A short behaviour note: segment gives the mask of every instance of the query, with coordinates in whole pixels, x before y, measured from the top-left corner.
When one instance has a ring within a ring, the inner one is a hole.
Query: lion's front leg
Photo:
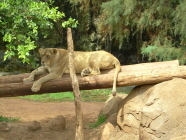
[[[49,73],[49,74],[41,78],[35,82],[34,83],[31,89],[33,92],[38,92],[40,89],[42,85],[42,84],[46,82],[60,77],[61,76],[55,73]]]
[[[39,75],[47,73],[47,69],[46,68],[42,66],[43,67],[40,67],[31,72],[30,76],[28,78],[24,78],[23,81],[25,83],[34,81],[34,79],[35,75]]]
[[[38,81],[34,82],[34,83],[31,88],[32,91],[34,92],[38,92],[40,89],[42,84]]]
[[[24,78],[23,81],[23,83],[31,82],[34,81],[34,75],[32,73],[28,78]]]

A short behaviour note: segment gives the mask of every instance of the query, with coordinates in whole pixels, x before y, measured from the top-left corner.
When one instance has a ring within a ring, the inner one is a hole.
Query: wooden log
[[[152,69],[150,70],[156,69],[160,67],[164,67],[179,66],[179,64],[178,60],[174,60],[174,61],[155,62],[147,63],[143,63],[130,65],[126,65],[121,67],[121,72],[123,72],[127,73],[133,71],[141,71],[148,70]],[[22,74],[14,75],[0,76],[0,84],[3,83],[1,84],[10,83],[19,83],[21,82],[22,84],[23,79],[29,77],[30,73],[26,73]],[[110,69],[108,70],[102,70],[101,73],[103,74],[107,74],[114,73],[115,69]],[[69,74],[65,74],[64,73],[63,78],[70,78],[70,75]],[[36,76],[35,80],[36,80],[42,76]],[[78,73],[77,76],[80,76]]]
[[[176,77],[182,78],[186,78],[186,66],[171,66],[167,67],[160,67],[156,69],[149,69],[141,71],[121,72],[118,77],[117,83],[117,87],[130,86],[160,83],[161,82],[168,80],[170,80]],[[33,83],[34,82],[24,84],[22,83],[10,83],[0,84],[0,97],[4,97],[19,96],[35,94],[52,93],[59,92],[72,91],[71,79],[69,78],[61,78],[59,79],[47,82],[46,83],[42,85],[41,90],[35,93],[31,91],[31,87]],[[111,88],[113,83],[113,79],[114,73],[110,73],[112,74],[104,74],[96,76],[78,77],[79,84],[81,90],[99,89],[106,88]]]

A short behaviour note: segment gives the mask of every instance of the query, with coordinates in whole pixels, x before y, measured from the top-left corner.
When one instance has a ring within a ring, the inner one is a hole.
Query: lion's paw
[[[81,76],[87,76],[91,74],[89,73],[91,73],[89,68],[87,68],[83,70],[82,69]]]
[[[38,92],[40,90],[41,86],[42,85],[38,85],[37,83],[34,83],[31,89],[33,92]]]
[[[31,78],[24,78],[23,81],[23,83],[31,82],[35,80]]]

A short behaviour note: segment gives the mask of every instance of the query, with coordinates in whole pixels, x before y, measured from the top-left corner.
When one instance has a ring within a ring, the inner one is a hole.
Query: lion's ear
[[[51,51],[51,52],[54,56],[57,52],[57,49],[53,48]]]
[[[42,53],[44,49],[42,48],[41,47],[38,51],[40,55]]]

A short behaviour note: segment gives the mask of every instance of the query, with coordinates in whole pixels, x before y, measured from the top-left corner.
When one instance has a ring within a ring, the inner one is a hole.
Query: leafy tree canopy
[[[57,21],[65,16],[65,14],[61,12],[59,12],[57,7],[51,7],[52,1],[48,3],[36,0],[1,0],[0,5],[0,33],[3,37],[3,41],[6,42],[6,46],[7,50],[5,53],[6,54],[4,58],[5,60],[9,57],[17,55],[23,62],[27,62],[27,63],[31,61],[30,53],[29,52],[35,48],[36,48],[35,42],[38,38],[39,33],[45,37],[49,34],[50,29],[54,28],[52,23]],[[70,24],[74,27],[75,25],[73,24],[77,24],[77,20],[76,23],[75,20],[71,19],[74,23]],[[67,23],[68,24],[72,23],[71,21]]]
[[[108,31],[113,33],[114,37],[122,43],[130,37],[140,33],[142,37],[142,49],[141,51],[144,56],[148,56],[150,60],[155,60],[159,61],[164,60],[179,59],[182,64],[186,63],[185,51],[186,47],[186,16],[185,18],[186,10],[186,0],[160,0],[162,1],[156,0],[112,0],[102,4],[102,17],[106,17],[101,24],[108,26],[111,31]]]

